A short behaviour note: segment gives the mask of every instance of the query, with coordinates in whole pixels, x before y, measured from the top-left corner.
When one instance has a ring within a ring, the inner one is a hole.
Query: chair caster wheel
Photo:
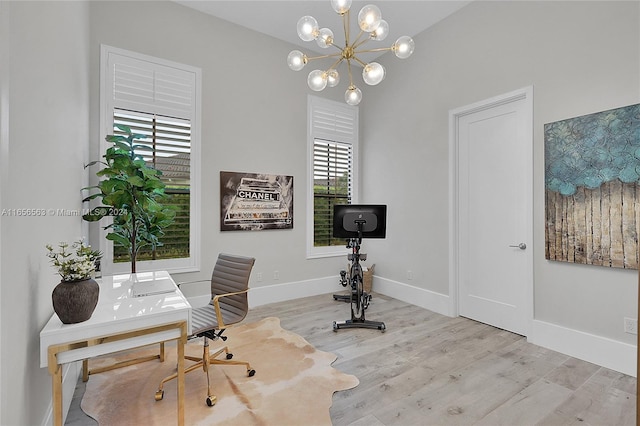
[[[338,328],[338,326],[336,322],[334,320],[333,325],[333,331],[336,332],[337,332]]]
[[[164,395],[164,390],[158,390],[155,394],[155,400],[158,401],[162,400]]]
[[[209,407],[210,407],[214,406],[217,401],[217,397],[213,395],[209,395],[206,399],[206,402]]]
[[[227,353],[226,355],[226,359],[228,360],[233,358],[233,354],[231,353]]]
[[[255,375],[256,371],[253,369],[249,370],[248,371],[248,377],[253,377]]]

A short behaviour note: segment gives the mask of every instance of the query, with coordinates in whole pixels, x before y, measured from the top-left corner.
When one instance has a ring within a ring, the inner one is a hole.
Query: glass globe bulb
[[[317,45],[323,48],[327,48],[333,44],[334,35],[332,31],[327,28],[323,28],[318,31],[318,35],[316,39]]]
[[[379,25],[371,34],[371,39],[373,40],[380,41],[385,40],[387,36],[389,31],[389,27],[388,23],[384,20],[380,20],[380,24]]]
[[[365,5],[360,11],[358,15],[358,23],[360,28],[364,31],[369,33],[376,30],[380,23],[381,19],[381,11],[377,6],[373,5]]]
[[[352,0],[331,0],[331,4],[334,10],[339,14],[344,14],[349,10],[351,6]]]
[[[297,22],[297,31],[300,38],[304,41],[311,41],[315,39],[317,35],[318,31],[318,24],[315,18],[311,16],[304,16]]]
[[[362,75],[365,82],[369,85],[376,85],[380,83],[385,77],[386,73],[385,68],[380,64],[376,62],[371,62],[364,67]]]
[[[309,88],[315,91],[321,91],[327,86],[328,80],[327,76],[323,71],[319,70],[314,70],[309,73],[308,78],[308,84]]]
[[[334,69],[330,70],[327,74],[327,83],[329,87],[334,87],[338,85],[340,80],[340,78],[339,73]]]
[[[392,47],[393,52],[398,58],[403,59],[408,58],[413,53],[415,46],[414,42],[411,37],[405,36],[401,36],[403,37],[398,38]]]
[[[289,54],[287,58],[287,63],[290,69],[295,71],[299,71],[306,65],[307,61],[307,57],[301,51],[297,50],[292,50]]]
[[[362,94],[361,90],[356,87],[352,85],[351,84],[345,93],[345,100],[347,104],[354,106],[359,104],[362,99]]]

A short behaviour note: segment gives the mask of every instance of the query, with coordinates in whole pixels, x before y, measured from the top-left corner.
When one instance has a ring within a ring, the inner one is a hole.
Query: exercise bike
[[[386,329],[384,322],[365,320],[365,312],[372,297],[364,291],[363,272],[360,264],[360,260],[366,260],[366,254],[360,254],[360,246],[362,239],[362,230],[365,220],[355,220],[358,230],[358,237],[349,239],[346,247],[352,249],[352,252],[348,254],[348,260],[351,261],[349,278],[346,277],[346,270],[341,276],[341,282],[345,286],[351,284],[351,290],[350,299],[351,307],[351,319],[343,321],[333,321],[333,329],[334,332],[341,328],[369,328],[381,330],[383,333]],[[334,298],[339,295],[334,295]]]
[[[353,266],[348,266],[349,271],[345,270],[341,270],[339,284],[345,287],[350,286],[350,293],[346,294],[333,294],[333,300],[351,303],[352,297],[358,298],[357,291],[357,280],[351,279],[354,275]],[[372,298],[370,294],[366,292],[366,287],[364,290],[365,297],[364,298],[365,302],[364,309],[367,309]],[[346,248],[353,248],[354,244],[357,244],[357,240],[353,239],[348,239]],[[363,253],[359,253],[359,261],[367,261],[367,254]],[[348,260],[352,260],[353,252],[348,255]],[[361,266],[358,261],[357,267]],[[361,274],[364,280],[364,273]],[[360,268],[361,272],[362,268]]]

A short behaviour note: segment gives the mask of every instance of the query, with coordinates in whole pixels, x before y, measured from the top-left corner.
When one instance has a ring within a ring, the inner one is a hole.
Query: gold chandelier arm
[[[331,46],[332,46],[338,49],[339,51],[340,49],[340,55],[344,49],[344,48],[332,43],[331,42]]]
[[[344,58],[341,57],[331,65],[332,66],[328,68],[327,71],[334,69],[336,69],[338,65],[342,62]]]
[[[364,67],[366,67],[367,64],[358,58],[359,57],[354,56],[352,59],[356,61]]]
[[[380,48],[371,49],[365,50],[361,50],[356,52],[354,52],[359,54],[364,53],[379,52],[388,51],[393,49],[393,45],[392,47]]]
[[[353,86],[352,78],[351,63],[350,61],[347,61],[347,65],[349,78],[349,87]]]
[[[349,17],[350,11],[348,10],[342,15],[343,19],[343,26],[345,37],[345,48],[349,46],[349,41],[350,37],[349,30]]]
[[[313,57],[308,57],[306,58],[308,61],[318,59],[322,59],[326,58],[333,57],[341,56],[341,52],[339,53],[337,53],[325,55]]]
[[[370,39],[368,37],[361,41],[360,40],[363,34],[368,34],[370,33],[366,33],[362,30],[361,29],[359,33],[352,44],[352,48],[354,49],[358,46],[363,44],[364,43]]]
[[[370,40],[370,38],[368,37],[356,44],[354,40],[354,42],[353,46],[352,46],[354,50],[361,46]]]

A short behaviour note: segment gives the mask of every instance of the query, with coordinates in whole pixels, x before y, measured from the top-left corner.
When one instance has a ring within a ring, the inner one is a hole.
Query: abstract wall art
[[[546,124],[544,128],[545,156],[545,257],[549,260],[622,268],[638,269],[638,237],[640,226],[640,104],[619,108]]]

